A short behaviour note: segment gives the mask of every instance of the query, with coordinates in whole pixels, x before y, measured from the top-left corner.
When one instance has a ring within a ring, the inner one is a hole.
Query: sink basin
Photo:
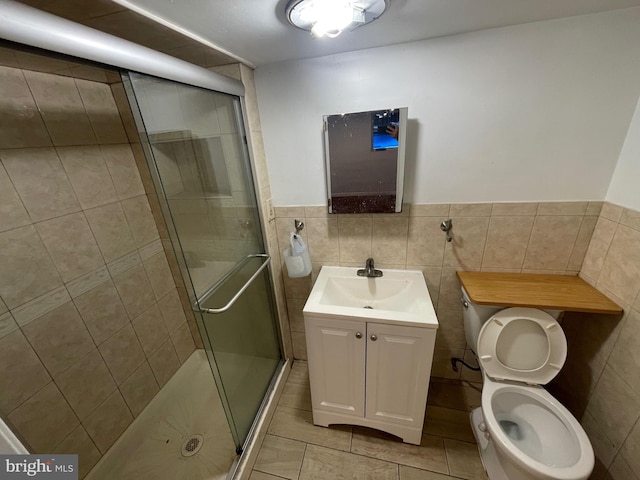
[[[437,328],[438,324],[425,280],[421,271],[384,269],[382,277],[370,278],[356,276],[358,268],[323,266],[303,310],[305,314],[320,314],[326,316],[360,318],[384,321],[392,321],[399,324],[429,326]]]

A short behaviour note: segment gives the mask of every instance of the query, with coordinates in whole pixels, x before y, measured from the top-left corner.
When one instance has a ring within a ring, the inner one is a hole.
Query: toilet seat
[[[508,380],[535,385],[544,385],[553,379],[561,369],[566,359],[567,349],[566,339],[561,327],[553,317],[542,310],[516,307],[503,310],[492,316],[483,326],[478,336],[477,351],[479,361],[486,375],[495,380]]]

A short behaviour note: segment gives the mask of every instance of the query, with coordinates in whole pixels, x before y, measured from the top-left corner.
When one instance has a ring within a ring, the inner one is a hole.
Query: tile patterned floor
[[[476,384],[451,381],[432,382],[421,446],[405,444],[391,435],[371,429],[347,426],[318,427],[313,425],[307,367],[306,362],[295,362],[249,480],[453,480],[457,479],[486,480],[469,422],[468,412],[480,402],[480,387]]]

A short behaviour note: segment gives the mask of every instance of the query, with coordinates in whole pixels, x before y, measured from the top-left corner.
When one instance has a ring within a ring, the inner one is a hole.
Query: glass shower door
[[[243,127],[240,99],[233,96],[135,73],[124,79],[131,105],[139,109],[138,127],[170,237],[181,266],[181,270],[196,316],[199,328],[238,451],[242,448],[281,360],[277,318],[268,270],[269,258],[265,251],[256,198]]]

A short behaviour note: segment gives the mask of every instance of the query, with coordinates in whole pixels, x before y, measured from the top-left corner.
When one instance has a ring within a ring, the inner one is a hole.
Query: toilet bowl
[[[579,423],[568,410],[541,386],[553,379],[563,366],[567,350],[566,339],[560,326],[554,318],[541,310],[529,308],[507,308],[491,315],[482,325],[475,341],[478,358],[483,374],[482,405],[471,413],[471,419],[473,430],[479,445],[482,460],[490,480],[586,480],[593,470],[594,456],[590,441]]]
[[[589,439],[579,423],[568,410],[542,387],[520,385],[510,382],[496,382],[486,377],[483,385],[481,415],[473,426],[474,430],[481,432],[485,440],[493,442],[495,458],[484,463],[491,480],[531,480],[535,479],[556,480],[586,480],[594,468],[594,455]],[[492,475],[490,471],[502,470],[506,476]],[[497,465],[486,465],[491,461],[497,461]]]

